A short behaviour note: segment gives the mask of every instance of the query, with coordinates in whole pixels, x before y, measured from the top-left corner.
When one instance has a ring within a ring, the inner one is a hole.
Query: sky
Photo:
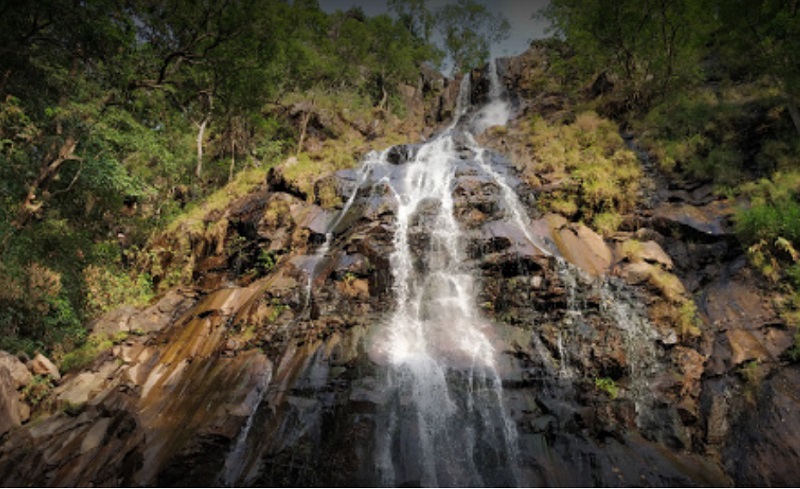
[[[533,14],[548,4],[550,0],[476,0],[487,6],[490,11],[503,14],[510,23],[510,31],[508,39],[492,47],[491,57],[500,57],[517,55],[526,50],[531,40],[546,37],[545,30],[548,23],[532,18]],[[353,6],[360,6],[369,17],[387,12],[386,0],[319,0],[319,4],[323,10],[330,12],[337,10],[346,10]],[[428,8],[432,11],[445,4],[448,0],[431,0],[427,2]]]

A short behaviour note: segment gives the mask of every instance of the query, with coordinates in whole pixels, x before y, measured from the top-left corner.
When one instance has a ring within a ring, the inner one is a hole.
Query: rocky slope
[[[524,173],[540,171],[529,161],[522,124],[529,114],[569,120],[569,105],[543,82],[547,68],[546,47],[536,46],[521,56],[498,63],[517,116],[505,132],[484,136],[484,143],[500,151],[481,153],[468,139],[456,137],[452,211],[463,232],[464,268],[477,276],[475,298],[495,349],[505,408],[516,427],[518,450],[513,474],[497,472],[499,452],[490,437],[482,437],[474,462],[487,485],[623,486],[794,485],[800,480],[800,442],[792,435],[800,424],[800,369],[781,358],[794,339],[770,303],[770,292],[748,266],[730,227],[731,203],[715,198],[706,187],[668,186],[641,154],[647,177],[637,210],[626,217],[620,232],[604,238],[585,225],[536,211],[535,199],[549,188],[532,186]],[[278,168],[259,189],[208,218],[216,231],[192,237],[192,272],[197,286],[172,290],[148,309],[125,308],[100,318],[92,329],[98,334],[128,333],[86,369],[63,376],[6,354],[0,358],[0,483],[7,486],[251,485],[334,486],[380,485],[384,482],[374,456],[387,417],[386,364],[370,346],[395,305],[390,263],[397,217],[396,180],[420,147],[409,145],[392,148],[381,165],[324,176],[316,184],[333,190],[335,207],[326,209],[293,186]],[[453,115],[459,85],[427,77],[408,91],[409,103],[433,125]],[[414,439],[392,446],[396,485],[418,485],[425,480],[415,467],[398,462],[413,459]],[[410,245],[421,269],[432,238],[425,223],[437,210],[422,207],[411,224]],[[19,394],[48,374],[56,385],[32,420]],[[507,195],[511,189],[524,207],[539,248],[516,226]],[[489,95],[488,75],[475,71],[470,99],[477,106]]]

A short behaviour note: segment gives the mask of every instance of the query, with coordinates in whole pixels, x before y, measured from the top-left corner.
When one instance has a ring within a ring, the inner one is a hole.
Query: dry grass
[[[529,143],[534,151],[533,172],[546,176],[548,181],[562,181],[557,188],[540,199],[540,206],[543,211],[552,211],[587,222],[596,230],[606,235],[614,232],[622,222],[622,216],[634,209],[641,171],[636,155],[627,148],[614,123],[591,112],[579,113],[574,122],[567,125],[553,124],[539,117],[532,119],[529,128]]]

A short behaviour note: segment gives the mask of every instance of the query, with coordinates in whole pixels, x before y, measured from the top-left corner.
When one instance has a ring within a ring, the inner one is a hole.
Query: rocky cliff
[[[473,73],[459,106],[458,84],[427,76],[407,90],[408,104],[432,126],[460,118],[462,123],[423,132],[430,140],[367,155],[361,168],[322,176],[315,184],[334,196],[326,206],[295,188],[279,167],[258,190],[206,218],[214,232],[193,239],[191,265],[195,286],[173,289],[147,309],[122,308],[97,320],[94,334],[115,337],[115,345],[84,369],[62,376],[5,354],[0,365],[0,481],[7,486],[253,485],[263,486],[460,485],[648,486],[795,485],[800,479],[800,442],[792,435],[800,424],[800,370],[782,357],[794,338],[771,305],[769,287],[750,269],[730,228],[731,204],[702,186],[668,184],[640,151],[641,180],[635,208],[626,213],[617,231],[604,235],[535,204],[560,181],[547,167],[538,166],[526,138],[527,120],[534,114],[562,124],[575,118],[567,99],[547,85],[547,47],[537,46],[520,56],[494,65]],[[468,282],[469,310],[462,320],[463,307],[422,301],[418,315],[442,337],[426,346],[445,358],[448,394],[461,418],[443,423],[452,443],[432,441],[412,384],[404,391],[404,370],[392,370],[393,355],[375,346],[398,330],[397,314],[413,297],[398,305],[397,249],[408,247],[409,290],[434,295]],[[447,197],[422,199],[405,215],[411,169],[433,164],[422,155],[439,134],[448,134]],[[473,321],[492,354],[487,370],[462,358],[454,322]],[[54,387],[32,419],[19,393],[49,374]],[[514,116],[502,130],[485,129],[483,108],[495,98]],[[469,281],[424,288],[421,276],[432,270],[468,276]],[[439,447],[430,457],[459,468],[452,473],[419,455],[428,446]],[[452,215],[457,244],[436,233],[450,226],[442,218]],[[625,137],[632,152],[637,150],[634,134]],[[467,462],[449,462],[461,450]],[[408,228],[399,240],[399,222]],[[504,94],[491,93],[498,82]]]

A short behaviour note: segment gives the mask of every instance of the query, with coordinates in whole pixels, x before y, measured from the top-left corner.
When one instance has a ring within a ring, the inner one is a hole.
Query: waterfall
[[[542,240],[533,235],[529,218],[517,195],[500,174],[494,170],[486,160],[486,150],[478,146],[471,134],[469,138],[472,144],[472,149],[477,153],[476,160],[485,173],[491,177],[501,190],[502,196],[506,205],[509,209],[514,222],[531,244],[548,256],[552,254]]]
[[[381,164],[386,161],[386,157],[388,153],[388,149],[380,152],[373,151],[367,154],[362,164],[357,173],[357,177],[356,184],[350,195],[337,216],[327,228],[324,241],[316,251],[308,263],[304,267],[307,273],[307,277],[304,298],[304,303],[301,309],[304,312],[309,310],[313,291],[313,283],[319,271],[319,267],[328,254],[337,228],[349,211],[353,204],[361,188],[368,179],[374,166]],[[298,315],[298,320],[303,314]]]
[[[256,386],[249,394],[244,404],[250,407],[246,422],[240,431],[234,443],[232,448],[228,453],[225,458],[222,474],[220,476],[220,482],[225,487],[234,487],[242,475],[248,458],[248,438],[252,428],[256,416],[262,403],[265,399],[272,376],[272,371],[269,369],[263,373]]]
[[[505,96],[505,91],[497,72],[497,65],[496,60],[492,60],[487,67],[486,71],[488,75],[489,83],[488,102],[475,113],[471,124],[471,128],[474,133],[478,134],[482,133],[490,127],[494,126],[505,125],[509,120],[511,113],[511,108]]]
[[[490,337],[490,325],[475,305],[476,284],[472,271],[466,268],[462,245],[464,235],[454,215],[453,191],[456,170],[461,161],[458,122],[469,110],[470,77],[466,76],[461,84],[456,121],[444,133],[422,145],[414,158],[403,167],[404,174],[392,186],[398,202],[394,235],[394,251],[390,256],[395,308],[371,344],[372,357],[387,366],[387,411],[377,438],[376,465],[383,485],[418,484],[424,486],[516,485],[517,430],[504,405],[502,386]]]

